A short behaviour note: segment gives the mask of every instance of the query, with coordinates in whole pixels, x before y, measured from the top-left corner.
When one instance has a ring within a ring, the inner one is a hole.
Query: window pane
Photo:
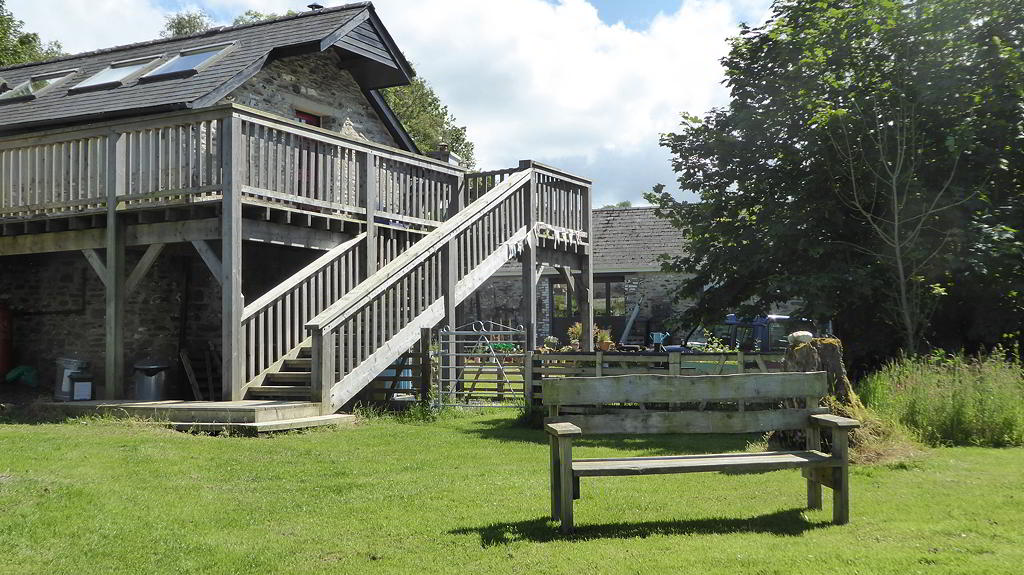
[[[608,282],[609,304],[609,315],[614,316],[622,316],[626,315],[626,301],[624,287],[624,282]]]
[[[145,74],[144,78],[151,78],[194,70],[199,66],[226,48],[226,46],[219,46],[201,51],[182,53],[172,59],[149,73]]]
[[[604,316],[608,314],[607,298],[608,290],[608,284],[605,282],[595,283],[594,298],[594,314],[600,316]]]
[[[107,84],[119,83],[129,76],[141,70],[151,63],[155,58],[147,60],[139,61],[134,63],[108,67],[96,74],[75,86],[75,88],[82,88]]]
[[[567,284],[563,283],[552,283],[552,293],[554,317],[564,318],[568,318],[573,316],[571,293],[570,295]]]
[[[37,78],[33,78],[0,95],[0,100],[20,98],[30,96],[39,92],[45,88],[63,79],[71,74],[71,71],[63,74],[51,76],[45,76]]]

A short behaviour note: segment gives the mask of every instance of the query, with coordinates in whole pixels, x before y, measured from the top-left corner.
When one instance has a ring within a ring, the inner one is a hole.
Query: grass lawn
[[[852,524],[832,527],[829,490],[824,511],[803,511],[804,483],[795,470],[753,475],[700,474],[584,480],[576,512],[578,535],[563,539],[548,521],[547,452],[542,431],[515,427],[511,410],[447,417],[432,423],[407,423],[375,418],[353,429],[307,431],[255,439],[188,435],[125,422],[83,419],[60,424],[0,424],[0,573],[469,573],[757,573],[761,574],[890,573],[1020,573],[1024,562],[1024,449],[942,448],[908,465],[855,467],[852,472]],[[744,449],[746,437],[663,436],[584,440],[579,456],[639,455]]]

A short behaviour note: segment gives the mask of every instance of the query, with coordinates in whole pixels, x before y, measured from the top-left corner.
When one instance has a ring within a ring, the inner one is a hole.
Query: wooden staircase
[[[307,341],[289,352],[270,370],[263,375],[256,385],[251,385],[246,388],[245,399],[287,399],[296,400],[303,399],[313,401],[311,371],[311,346]]]
[[[590,221],[589,182],[529,162],[518,169],[488,173],[479,180],[485,185],[466,186],[471,203],[400,253],[395,253],[375,272],[360,281],[367,257],[378,250],[367,250],[366,241],[376,242],[374,234],[364,234],[336,247],[245,308],[243,315],[247,369],[244,399],[307,400],[319,404],[322,415],[338,411],[420,340],[420,328],[433,328],[506,263],[522,254],[525,246],[537,246],[541,236],[565,250],[590,257],[586,244]]]

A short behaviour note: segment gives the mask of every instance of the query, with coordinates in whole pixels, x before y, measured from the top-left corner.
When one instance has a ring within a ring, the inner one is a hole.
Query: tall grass
[[[912,431],[921,441],[933,445],[1024,446],[1024,372],[1020,363],[1008,361],[1004,353],[997,351],[989,356],[978,358],[937,354],[895,361],[861,381],[860,390],[861,399],[883,417],[897,421]]]

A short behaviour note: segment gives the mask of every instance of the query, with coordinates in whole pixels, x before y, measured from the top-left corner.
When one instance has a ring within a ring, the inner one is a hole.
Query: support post
[[[241,318],[243,306],[241,278],[242,255],[241,164],[241,120],[232,114],[223,120],[221,135],[223,133],[222,155],[223,177],[221,275],[222,297],[222,398],[228,401],[238,401],[242,399],[242,371],[244,343],[242,339]]]
[[[581,347],[583,351],[589,352],[594,350],[594,337],[593,326],[594,322],[593,305],[593,273],[592,262],[593,248],[592,221],[591,188],[587,186],[581,189],[582,224],[583,230],[581,230],[586,236],[588,244],[584,252],[580,257],[580,271],[576,276],[576,295],[579,308],[579,320],[582,325]]]
[[[432,369],[430,352],[431,334],[431,329],[423,327],[420,333],[420,402],[424,404],[429,404],[432,384]]]
[[[125,177],[125,146],[123,134],[112,133],[108,136],[107,159],[107,209],[105,246],[106,250],[105,309],[105,398],[110,399],[124,398],[125,373],[124,368],[124,340],[123,327],[125,299],[125,232],[119,221],[117,210],[118,197],[124,195]]]
[[[359,199],[366,210],[366,228],[364,274],[366,278],[372,275],[378,270],[378,242],[377,227],[375,221],[375,215],[378,205],[377,156],[371,152],[367,152],[363,179],[364,185],[361,191],[363,197]]]
[[[833,428],[832,433],[832,455],[841,462],[839,466],[833,468],[833,524],[842,525],[849,522],[849,455],[848,451],[849,441],[848,429]]]
[[[442,294],[445,312],[444,325],[447,325],[450,331],[455,331],[459,325],[457,315],[456,286],[459,279],[459,257],[457,242],[457,238],[452,238],[442,249],[441,265],[442,269]],[[444,373],[442,379],[447,381],[449,385],[456,385],[461,359],[458,355],[457,342],[459,338],[449,332],[446,343],[447,353],[444,359]],[[458,176],[456,181],[453,185],[453,194],[449,202],[446,220],[451,218],[464,208],[465,182],[463,176]],[[462,391],[456,387],[455,391]]]
[[[528,411],[533,409],[534,403],[534,351],[527,349],[524,353],[524,376],[523,374],[525,403]]]
[[[522,280],[522,288],[523,292],[520,315],[523,325],[537,326],[537,289],[539,278],[538,270],[537,241],[534,231],[537,220],[536,201],[537,179],[536,172],[532,171],[532,161],[524,160],[519,163],[520,169],[531,169],[530,181],[525,193],[524,210],[523,218],[528,231],[521,258]],[[525,347],[531,350],[536,348],[537,344],[535,331],[528,332]]]
[[[311,375],[312,397],[320,403],[320,415],[328,415],[334,411],[330,396],[334,381],[334,334],[325,334],[319,329],[313,329],[311,339]]]
[[[572,437],[558,437],[559,470],[559,497],[561,532],[565,534],[571,533],[574,529],[573,520],[574,488],[574,481],[572,471]]]
[[[807,507],[810,509],[821,509],[822,505],[822,488],[821,483],[814,478],[812,474],[807,474]],[[811,425],[805,429],[806,443],[806,449],[810,451],[820,451],[821,447],[820,431],[817,426]],[[817,402],[817,398],[808,398],[808,407],[812,407],[811,401]]]

